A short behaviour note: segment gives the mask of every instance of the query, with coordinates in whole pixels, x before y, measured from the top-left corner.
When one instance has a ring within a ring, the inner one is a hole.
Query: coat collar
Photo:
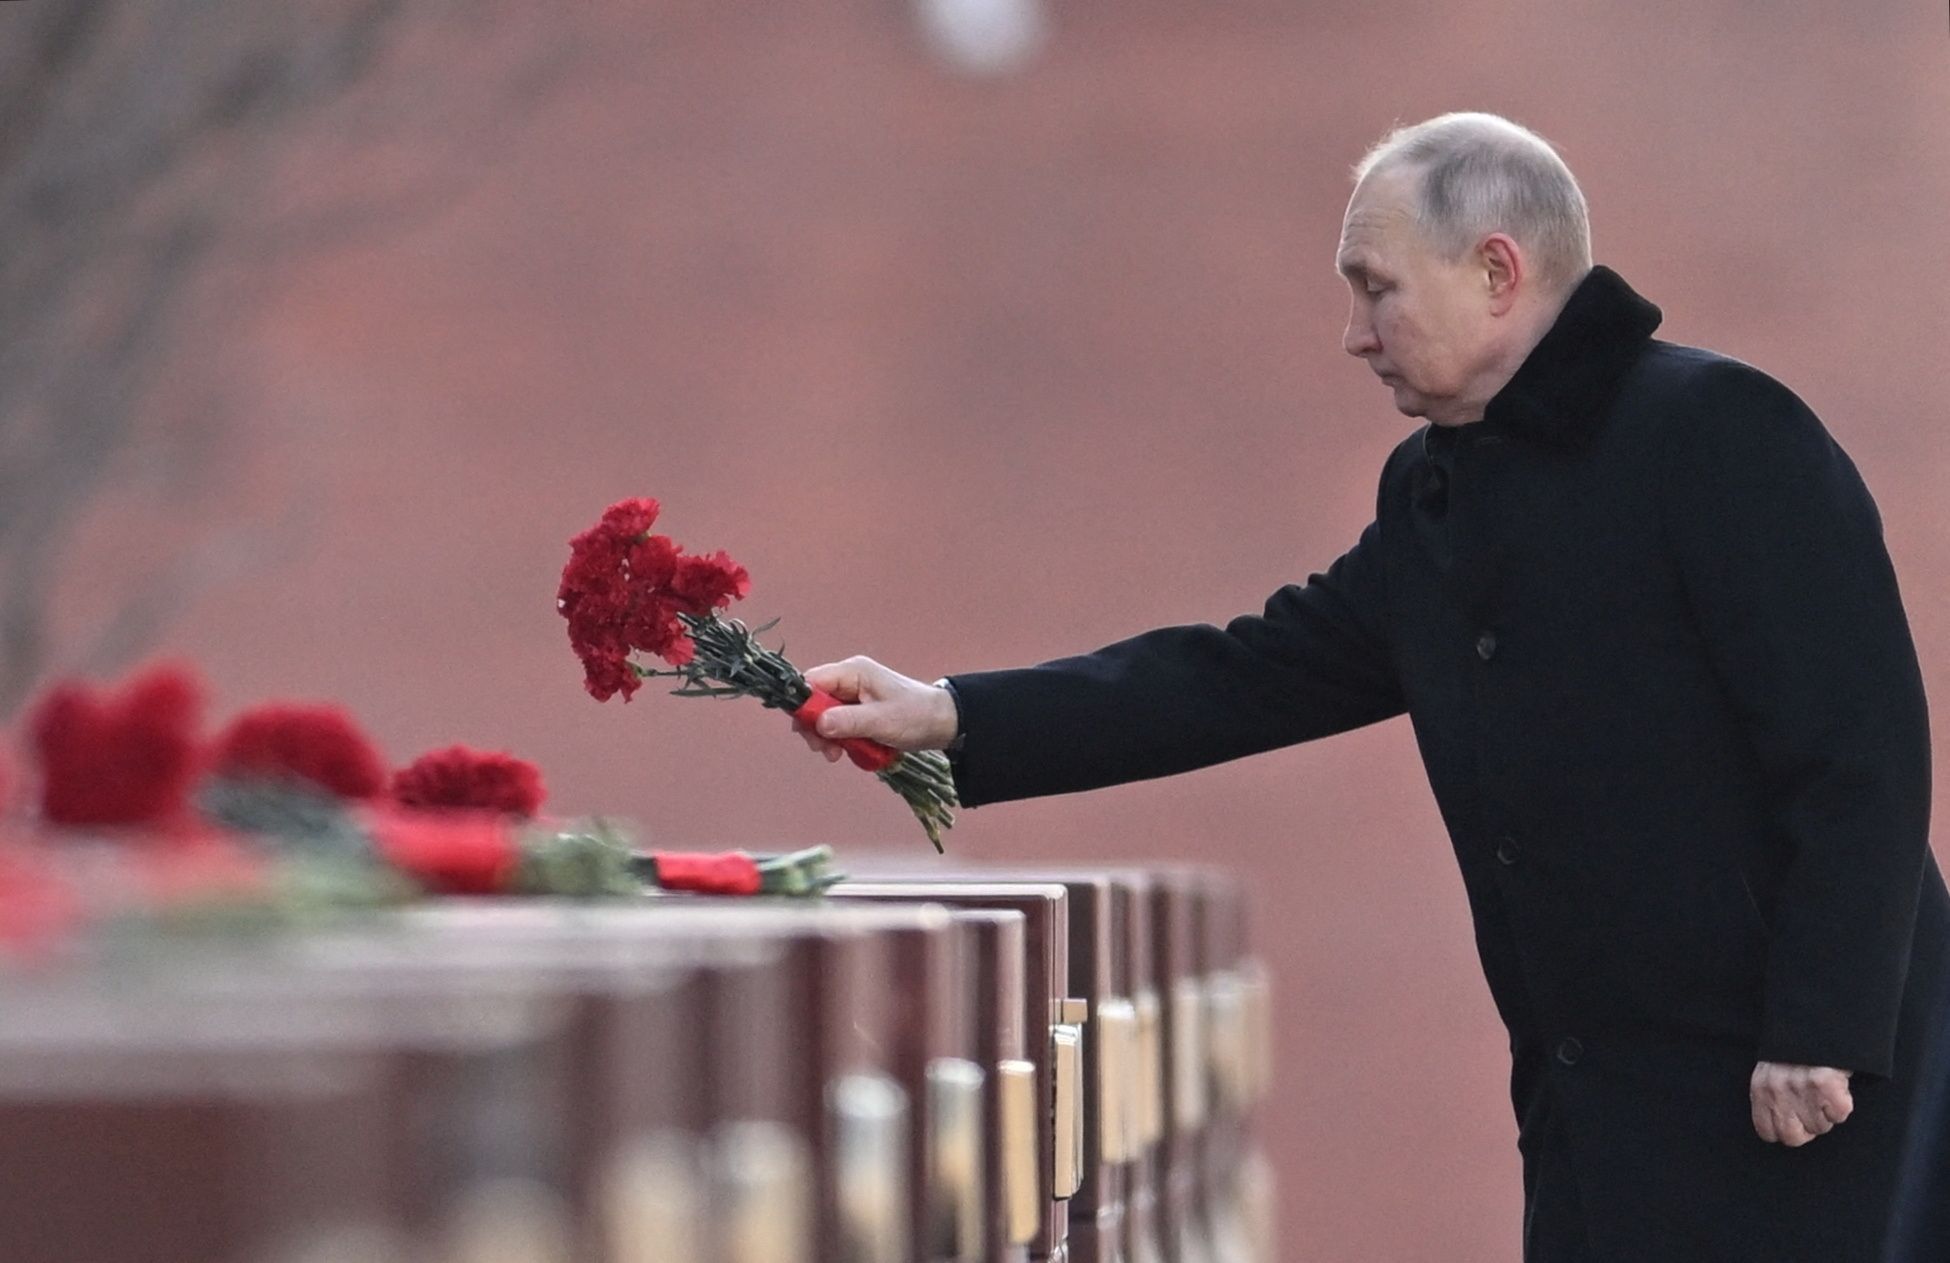
[[[1600,264],[1592,268],[1574,290],[1557,319],[1510,380],[1487,405],[1483,419],[1495,428],[1505,428],[1527,439],[1558,446],[1576,446],[1599,424],[1624,376],[1662,320],[1660,309],[1634,292],[1617,273]]]

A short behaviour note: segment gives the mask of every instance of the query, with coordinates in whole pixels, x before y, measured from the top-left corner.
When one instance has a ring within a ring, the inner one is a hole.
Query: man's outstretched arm
[[[1157,629],[1082,655],[1030,667],[952,675],[966,746],[955,762],[957,787],[965,806],[1069,792],[1177,773],[1362,726],[1400,713],[1406,708],[1383,625],[1383,596],[1376,526],[1369,526],[1357,544],[1322,573],[1273,593],[1261,614],[1236,618],[1222,628],[1206,624]],[[821,718],[818,737],[866,736],[905,748],[942,748],[955,736],[953,699],[944,688],[909,679],[863,658],[807,671],[808,680],[863,705],[833,709]]]

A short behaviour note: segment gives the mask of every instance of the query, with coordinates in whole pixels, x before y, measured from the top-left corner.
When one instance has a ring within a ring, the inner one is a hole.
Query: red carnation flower
[[[270,703],[247,710],[235,717],[214,743],[214,771],[230,777],[299,780],[340,798],[364,800],[379,795],[387,783],[387,770],[380,754],[346,711],[338,706]]]
[[[670,585],[672,597],[689,613],[702,616],[715,608],[725,608],[734,600],[744,598],[749,593],[750,580],[747,570],[721,551],[709,556],[687,556],[679,558]]]
[[[648,653],[676,667],[692,661],[695,646],[677,615],[703,616],[747,595],[750,575],[722,551],[707,557],[686,557],[669,537],[650,533],[659,509],[655,500],[633,499],[610,505],[596,525],[574,536],[558,589],[558,610],[567,622],[571,645],[584,667],[586,690],[599,701],[620,693],[627,702],[641,684],[629,658],[632,652]]]
[[[600,529],[616,539],[638,539],[648,534],[660,512],[658,500],[647,498],[630,498],[616,502],[606,509],[600,520]]]
[[[537,765],[504,753],[485,753],[459,745],[424,754],[393,775],[392,798],[405,807],[445,809],[474,809],[528,817],[534,816],[546,795]]]
[[[626,702],[640,686],[640,680],[629,665],[627,643],[619,641],[596,650],[579,644],[576,651],[582,656],[585,670],[585,689],[598,700],[603,701],[620,692]]]
[[[674,662],[688,660],[690,653],[689,638],[676,617],[679,607],[659,591],[643,590],[638,593],[627,612],[621,616],[621,639],[630,647]]]
[[[681,550],[670,537],[652,534],[642,538],[627,550],[628,571],[632,585],[640,591],[652,591],[669,586],[680,567]]]
[[[456,811],[437,813],[405,811],[378,811],[369,820],[375,848],[380,857],[431,893],[490,895],[509,891],[520,863],[520,846],[505,817],[486,812]]]
[[[28,727],[42,773],[42,813],[48,821],[63,825],[157,825],[182,819],[187,813],[189,791],[200,767],[199,728],[202,705],[202,685],[187,667],[164,664],[132,678],[118,690],[99,691],[77,681],[58,685],[34,708]]]

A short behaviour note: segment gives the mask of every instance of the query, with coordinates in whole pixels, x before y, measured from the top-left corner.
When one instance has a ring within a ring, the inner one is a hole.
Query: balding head
[[[1539,281],[1554,292],[1567,293],[1591,268],[1587,203],[1573,176],[1554,149],[1538,135],[1506,119],[1487,113],[1452,113],[1390,132],[1365,155],[1354,171],[1357,184],[1375,172],[1412,176],[1415,190],[1412,201],[1419,230],[1439,253],[1452,260],[1461,258],[1492,233],[1508,234],[1529,256]]]
[[[1351,308],[1344,349],[1363,360],[1392,389],[1398,410],[1446,426],[1481,420],[1489,401],[1507,383],[1557,318],[1590,265],[1585,202],[1568,170],[1547,143],[1509,121],[1483,114],[1452,114],[1391,133],[1358,165],[1336,264],[1350,286]]]

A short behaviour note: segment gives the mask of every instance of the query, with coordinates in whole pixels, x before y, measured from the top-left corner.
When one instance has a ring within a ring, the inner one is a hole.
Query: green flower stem
[[[650,668],[631,664],[639,678],[674,677],[682,681],[672,695],[695,697],[754,697],[767,707],[792,713],[801,708],[813,693],[802,674],[779,651],[766,648],[756,638],[776,625],[776,619],[752,630],[736,619],[681,614],[677,616],[693,641],[693,660],[676,668]],[[946,756],[936,751],[908,751],[876,775],[908,804],[938,853],[944,851],[941,835],[954,824],[954,810],[959,804]]]
[[[818,895],[844,878],[844,874],[830,868],[834,855],[832,847],[820,845],[787,854],[753,856],[761,876],[761,893],[795,896]]]

